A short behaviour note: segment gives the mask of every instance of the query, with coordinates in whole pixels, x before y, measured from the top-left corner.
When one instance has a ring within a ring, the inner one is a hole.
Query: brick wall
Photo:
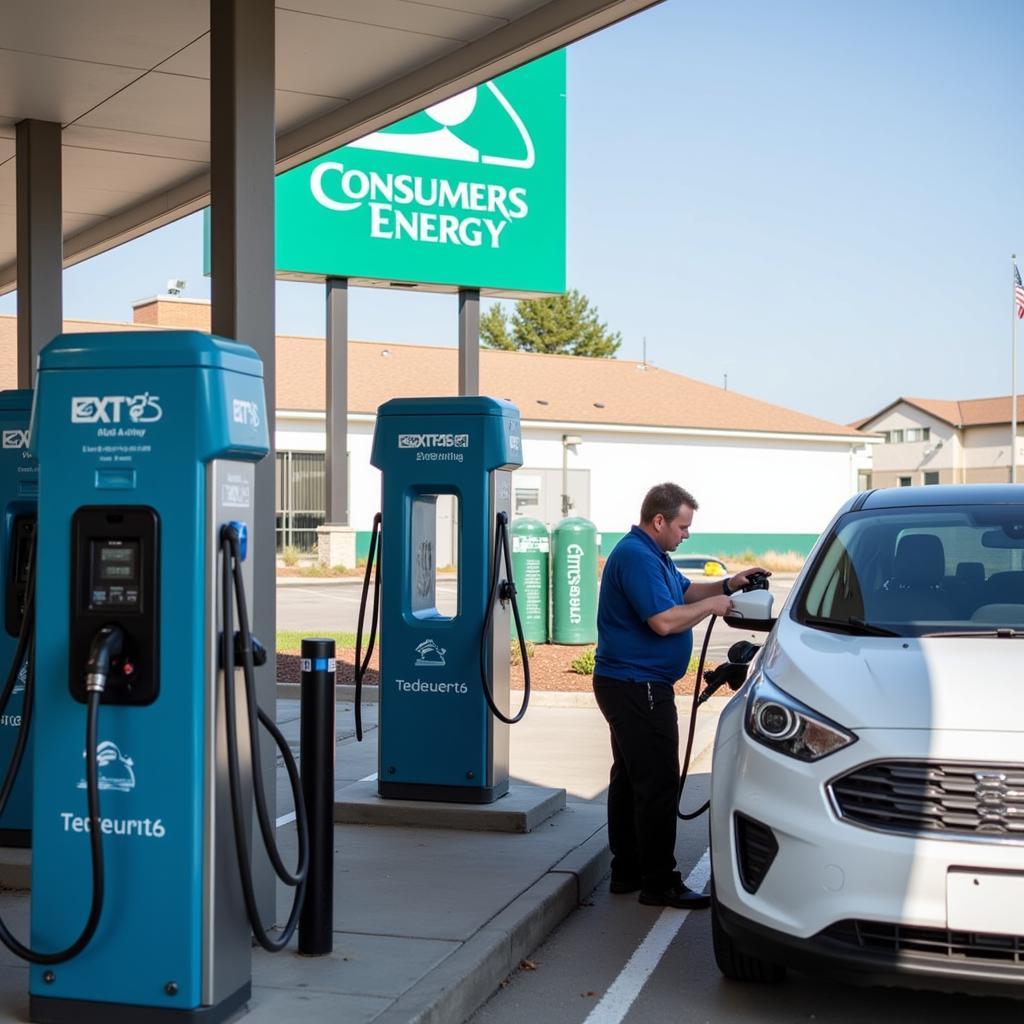
[[[211,308],[209,300],[187,299],[174,296],[159,296],[154,298],[141,301],[133,305],[133,323],[141,325],[180,329],[191,329],[207,332],[211,330]]]

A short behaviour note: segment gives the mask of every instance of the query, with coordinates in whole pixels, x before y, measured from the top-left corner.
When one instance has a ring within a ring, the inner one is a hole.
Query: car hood
[[[849,636],[804,626],[786,616],[781,618],[763,650],[760,665],[772,682],[801,701],[848,728],[941,729],[1024,732],[1024,640],[993,638],[898,638]]]

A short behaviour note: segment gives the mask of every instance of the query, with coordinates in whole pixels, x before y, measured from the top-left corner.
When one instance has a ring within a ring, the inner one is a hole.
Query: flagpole
[[[1012,337],[1011,342],[1011,423],[1010,456],[1010,483],[1017,483],[1017,382],[1016,361],[1017,339],[1017,309],[1016,290],[1017,270],[1015,253],[1011,257],[1011,288],[1013,292],[1011,304]]]

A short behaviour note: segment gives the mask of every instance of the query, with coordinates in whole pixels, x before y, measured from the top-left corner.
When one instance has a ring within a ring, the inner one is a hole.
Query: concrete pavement
[[[603,877],[608,863],[603,796],[610,759],[606,726],[596,708],[552,707],[539,700],[512,733],[513,784],[566,789],[566,807],[524,834],[432,828],[335,825],[334,953],[324,958],[299,958],[293,948],[272,956],[259,949],[253,951],[253,992],[246,1020],[254,1024],[319,1022],[326,1019],[383,1024],[453,1024],[468,1017]],[[364,706],[365,743],[355,743],[352,704],[338,703],[335,781],[338,796],[376,770],[376,704]],[[27,970],[6,951],[0,959],[0,1021],[27,1020]],[[18,935],[28,934],[28,894],[0,893],[2,913]],[[293,749],[298,747],[299,708],[296,700],[278,699],[278,721]],[[699,712],[696,751],[708,747],[723,698],[715,698]],[[290,797],[282,768],[278,773],[278,814],[286,818]],[[286,855],[294,857],[294,827],[287,823],[278,833]],[[291,892],[279,887],[279,920],[285,918]]]

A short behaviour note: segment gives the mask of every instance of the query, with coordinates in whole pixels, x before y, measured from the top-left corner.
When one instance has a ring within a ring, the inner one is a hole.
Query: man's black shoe
[[[609,892],[613,894],[630,894],[638,891],[642,888],[640,879],[628,877],[621,878],[613,875],[610,881],[609,888]]]
[[[689,910],[707,908],[710,904],[710,895],[694,892],[683,885],[679,884],[660,891],[641,890],[638,900],[641,904],[652,906],[663,906]]]

